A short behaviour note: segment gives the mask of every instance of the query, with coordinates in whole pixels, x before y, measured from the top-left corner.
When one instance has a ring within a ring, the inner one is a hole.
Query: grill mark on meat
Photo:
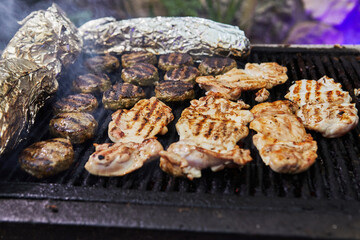
[[[209,138],[211,135],[212,131],[215,124],[214,120],[213,122],[212,120],[209,125],[208,131],[203,135],[207,138]]]
[[[141,123],[140,127],[137,132],[136,134],[139,135],[140,135],[140,134],[144,128],[149,119],[153,113],[156,107],[158,106],[157,101],[154,101],[151,105],[149,110],[146,114],[144,118],[141,119]]]
[[[306,81],[306,89],[307,91],[311,91],[312,87],[312,82],[310,81]]]
[[[66,147],[71,147],[72,145],[67,142],[56,139],[50,139],[46,141],[49,142],[58,143]],[[47,144],[45,142],[41,144],[39,144],[40,146],[41,147]],[[56,151],[59,152],[61,151]]]
[[[301,90],[302,82],[303,81],[300,81],[296,82],[301,84],[296,84],[293,92],[295,93],[293,94],[299,94],[300,90]]]
[[[198,122],[197,122],[195,130],[194,135],[197,136],[200,134],[201,130],[202,129],[204,124],[206,120],[206,118],[204,117]]]

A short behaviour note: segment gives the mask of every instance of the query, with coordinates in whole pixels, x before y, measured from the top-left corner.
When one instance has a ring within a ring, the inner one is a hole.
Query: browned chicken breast
[[[111,82],[109,77],[105,74],[100,75],[90,74],[84,74],[86,75],[81,75],[73,81],[73,89],[78,92],[87,93],[92,93],[101,92],[105,91],[111,87]]]
[[[132,66],[138,63],[148,63],[154,65],[157,63],[157,59],[155,55],[151,53],[147,52],[133,52],[131,53],[122,55],[121,60],[123,68],[127,68]]]
[[[165,54],[160,56],[159,60],[158,65],[159,68],[165,71],[169,71],[171,69],[178,68],[184,66],[188,66],[193,65],[193,59],[189,54],[183,53],[168,53],[170,54]]]
[[[147,139],[140,143],[129,142],[125,143],[120,142],[118,143],[114,143],[94,144],[96,149],[94,153],[90,157],[88,161],[84,168],[92,174],[102,176],[122,176],[134,171],[142,167],[144,163],[149,162],[159,157],[159,152],[164,149],[161,144],[157,140],[153,139]]]
[[[259,102],[263,102],[267,100],[269,98],[270,94],[270,92],[265,88],[260,89],[258,92],[255,93],[256,97],[255,96],[255,101]]]
[[[249,150],[241,149],[236,143],[248,135],[248,129],[245,125],[253,119],[252,113],[247,110],[241,110],[249,106],[241,102],[236,103],[228,100],[211,96],[207,96],[199,99],[191,101],[191,106],[185,109],[176,125],[177,132],[180,136],[180,141],[171,144],[167,150],[160,152],[160,166],[162,170],[176,176],[184,176],[190,179],[201,177],[201,169],[210,167],[214,171],[218,171],[229,165],[243,165],[252,160]]]
[[[158,71],[156,67],[150,64],[146,63],[137,63],[137,64],[130,67],[122,70],[122,74],[121,76],[124,81],[130,83],[136,84],[142,86],[148,86],[152,85],[159,80]]]
[[[112,114],[112,120],[109,124],[108,131],[109,138],[114,142],[130,142],[141,143],[144,139],[154,138],[158,134],[166,134],[168,130],[166,126],[174,119],[171,108],[166,105],[155,97],[148,99],[143,99],[136,103],[134,107],[129,110],[121,109]]]
[[[202,75],[217,75],[222,74],[232,69],[237,67],[236,61],[234,59],[221,57],[206,57],[199,65],[199,71],[200,71]]]
[[[23,151],[19,157],[19,162],[22,169],[33,176],[40,178],[51,176],[56,174],[69,168],[74,160],[74,152],[71,143],[68,139],[60,138],[55,138],[44,141],[37,142],[26,148]]]
[[[112,88],[104,92],[102,100],[103,104],[106,109],[116,110],[122,108],[129,108],[133,106],[141,99],[145,98],[147,96],[146,95],[142,88],[138,86],[128,83],[116,83]]]
[[[60,113],[53,118],[50,122],[50,132],[53,136],[57,137],[61,137],[68,138],[71,142],[75,144],[82,143],[89,139],[93,138],[98,125],[97,122],[91,114],[85,113]]]
[[[84,64],[91,72],[98,73],[105,72],[109,73],[113,72],[119,68],[120,67],[120,63],[118,59],[114,56],[108,55],[104,55],[106,56],[97,56],[87,59]]]
[[[268,63],[255,64],[247,63],[244,69],[240,69],[234,68],[224,74],[215,77],[211,76],[201,76],[196,78],[196,82],[198,83],[200,87],[206,90],[208,95],[211,91],[220,94],[225,98],[233,100],[237,100],[241,96],[241,92],[244,91],[255,90],[263,88],[270,89],[275,86],[286,82],[288,78],[286,74],[287,68],[280,65],[274,62],[270,62]]]
[[[81,94],[76,94],[67,96],[62,98],[55,102],[53,106],[54,114],[56,114],[66,112],[93,112],[98,106],[98,102],[96,98],[92,95],[91,94],[79,93]]]
[[[193,88],[193,84],[179,81],[165,81],[158,83],[155,88],[155,95],[159,100],[167,102],[172,102],[190,100],[194,98],[195,97],[195,93]]]
[[[257,148],[262,159],[265,164],[270,166],[273,171],[281,173],[288,173],[295,174],[307,170],[315,161],[317,157],[317,143],[313,139],[310,134],[307,134],[304,127],[297,117],[292,112],[297,108],[290,101],[281,101],[262,103],[255,106],[251,110],[255,118],[250,124],[250,128],[258,132],[253,137],[254,144]]]
[[[298,104],[300,108],[295,112],[306,128],[320,132],[324,137],[333,138],[342,136],[354,128],[355,128],[359,121],[358,112],[355,104],[350,104],[351,98],[348,92],[342,90],[341,84],[337,83],[332,79],[325,76],[317,81],[313,80],[304,80],[296,81],[296,83],[289,88],[289,93],[284,97]]]
[[[192,66],[185,66],[181,67],[168,70],[164,76],[164,80],[177,81],[187,82],[190,83],[195,84],[195,80],[199,75],[200,74],[197,68]]]

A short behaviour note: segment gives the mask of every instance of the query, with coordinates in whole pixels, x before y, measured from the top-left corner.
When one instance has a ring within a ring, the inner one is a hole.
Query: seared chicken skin
[[[289,88],[289,93],[284,97],[298,104],[300,108],[295,112],[306,128],[320,132],[324,137],[333,138],[342,136],[351,130],[356,127],[359,119],[357,114],[358,112],[354,104],[350,104],[351,98],[349,93],[341,89],[341,84],[337,83],[332,79],[325,76],[317,81],[313,80],[304,80],[296,81],[296,83]]]
[[[312,139],[311,135],[306,133],[305,128],[299,120],[292,112],[297,108],[290,101],[277,101],[270,103],[262,103],[255,106],[251,111],[254,115],[255,119],[250,124],[250,128],[258,132],[253,137],[253,141],[258,150],[263,162],[276,172],[283,173],[290,173],[295,174],[307,170],[315,161],[317,157],[317,143]]]
[[[228,165],[243,165],[252,160],[249,150],[241,149],[236,143],[248,135],[248,129],[245,125],[253,119],[253,115],[247,110],[241,110],[249,106],[242,102],[236,103],[225,99],[212,96],[207,96],[199,99],[191,101],[191,106],[184,110],[176,126],[177,131],[180,136],[180,141],[170,145],[167,151],[160,151],[160,165],[161,169],[176,176],[184,176],[190,179],[201,177],[201,170],[210,167],[214,172],[222,169]]]
[[[200,87],[206,90],[208,95],[211,91],[221,95],[222,97],[233,100],[237,100],[241,96],[241,92],[244,91],[255,90],[263,88],[270,89],[275,86],[286,82],[288,78],[286,74],[287,68],[280,65],[274,62],[270,62],[266,63],[257,64],[253,63],[247,63],[244,69],[240,69],[234,68],[224,74],[216,76],[205,76],[197,77],[196,80]]]

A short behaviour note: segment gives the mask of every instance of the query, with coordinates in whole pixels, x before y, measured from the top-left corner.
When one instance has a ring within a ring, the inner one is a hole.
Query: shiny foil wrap
[[[84,52],[91,54],[115,53],[120,54],[126,51],[147,51],[156,54],[164,54],[172,52],[177,52],[188,53],[192,55],[200,55],[231,54],[235,56],[241,56],[246,55],[249,51],[250,44],[244,33],[238,27],[219,23],[205,19],[193,17],[166,17],[144,18],[117,21],[113,18],[109,17],[90,21],[81,26],[79,30],[83,38],[84,44]]]

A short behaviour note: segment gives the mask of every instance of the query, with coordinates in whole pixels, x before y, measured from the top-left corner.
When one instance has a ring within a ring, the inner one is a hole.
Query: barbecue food
[[[62,98],[55,102],[53,106],[54,114],[69,112],[93,112],[98,106],[98,102],[96,98],[92,95],[91,94],[79,93],[81,94],[76,94],[67,96]]]
[[[148,63],[154,65],[157,63],[157,59],[155,55],[151,53],[147,52],[134,52],[127,54],[123,54],[121,58],[122,66],[124,68],[130,67],[138,63]]]
[[[103,92],[111,88],[111,82],[109,77],[105,74],[100,75],[90,74],[84,74],[86,75],[81,75],[76,78],[73,82],[73,89],[78,92],[86,93],[90,93]]]
[[[289,93],[284,97],[298,104],[299,108],[296,112],[296,114],[301,120],[304,125],[307,129],[314,130],[320,132],[324,137],[333,138],[342,136],[351,130],[356,127],[359,119],[357,114],[358,112],[354,104],[350,104],[351,98],[349,93],[341,89],[341,84],[337,83],[332,79],[325,76],[317,81],[313,80],[303,80],[297,81],[289,89]]]
[[[267,100],[270,95],[270,92],[265,88],[260,89],[258,92],[255,93],[256,97],[255,96],[255,101],[259,102],[263,102]]]
[[[315,161],[317,157],[317,143],[313,139],[310,134],[307,134],[304,127],[297,117],[292,112],[297,108],[290,101],[279,101],[268,103],[262,103],[254,106],[251,110],[255,118],[250,124],[250,128],[258,132],[253,137],[254,146],[256,146],[262,159],[265,164],[270,166],[273,171],[281,173],[288,173],[295,174],[307,170]]]
[[[150,64],[146,63],[136,63],[138,64],[132,66],[128,68],[123,69],[122,72],[121,76],[125,83],[126,82],[136,84],[142,86],[149,86],[155,84],[153,83],[159,80],[158,71],[156,67]]]
[[[102,100],[103,104],[106,109],[116,110],[122,108],[129,108],[133,106],[141,99],[146,97],[145,93],[142,88],[132,84],[128,83],[116,83],[113,87],[108,90],[104,92]]]
[[[175,52],[188,53],[194,55],[232,54],[239,57],[245,55],[249,52],[250,46],[249,41],[238,27],[219,23],[206,19],[191,17],[169,17],[141,18],[117,21],[113,18],[108,17],[87,22],[79,28],[85,44],[83,51],[90,54],[95,53],[99,54],[108,53],[112,53],[121,54],[127,51],[145,51],[160,55]]]
[[[190,107],[185,109],[176,125],[177,132],[180,136],[180,140],[170,145],[168,149],[160,152],[160,166],[162,170],[176,176],[185,176],[190,179],[201,177],[201,169],[211,167],[212,171],[217,171],[232,165],[239,166],[243,165],[252,160],[249,150],[241,149],[236,143],[246,137],[249,131],[246,126],[253,118],[252,112],[241,109],[249,107],[242,102],[235,103],[228,100],[211,96],[207,96],[196,100],[192,100]]]
[[[199,65],[199,70],[202,75],[217,75],[222,74],[232,69],[237,67],[236,61],[235,60],[230,58],[214,57],[206,57]]]
[[[88,69],[94,73],[100,73],[104,72],[111,73],[115,71],[120,67],[120,63],[118,59],[114,56],[109,55],[105,55],[103,56],[96,56],[85,60],[84,64]]]
[[[255,90],[263,88],[270,89],[275,86],[286,82],[288,78],[286,74],[287,68],[280,65],[274,62],[265,63],[257,64],[247,63],[244,69],[240,69],[234,68],[224,74],[215,77],[211,76],[205,76],[197,77],[196,80],[200,87],[206,90],[208,95],[211,92],[215,93],[220,94],[225,98],[229,99],[234,100],[238,99],[243,91]]]
[[[195,78],[199,76],[199,72],[197,68],[192,66],[182,66],[184,67],[175,68],[168,71],[166,73],[164,76],[164,80],[177,81],[187,82],[190,83],[195,84]]]
[[[109,138],[114,142],[130,142],[141,143],[145,139],[153,138],[156,134],[166,134],[168,130],[166,126],[169,123],[174,119],[171,108],[166,105],[156,98],[152,97],[153,98],[140,100],[131,110],[121,109],[112,114],[112,120],[109,124],[108,131]]]
[[[147,139],[140,143],[129,142],[125,143],[121,142],[117,143],[113,143],[95,144],[95,152],[90,156],[88,161],[85,165],[85,169],[92,174],[102,176],[122,176],[134,171],[142,167],[144,163],[151,161],[159,157],[159,152],[164,149],[161,144],[157,140],[153,139]]]
[[[91,114],[85,113],[60,113],[53,118],[50,122],[50,134],[56,137],[61,137],[68,138],[71,142],[75,144],[82,143],[89,139],[93,138],[98,125],[97,122]]]
[[[19,162],[22,169],[28,173],[38,178],[48,177],[49,176],[54,175],[69,168],[74,160],[74,152],[71,143],[68,139],[60,138],[56,138],[43,141],[37,142],[28,147],[24,149],[19,158]]]
[[[180,68],[178,67],[193,65],[193,59],[189,54],[183,53],[168,53],[170,54],[161,55],[159,59],[158,66],[161,69],[167,71],[176,68]]]
[[[194,98],[195,97],[195,93],[193,88],[193,84],[179,81],[165,81],[158,83],[155,87],[155,95],[159,100],[167,102],[172,102],[190,100]]]

